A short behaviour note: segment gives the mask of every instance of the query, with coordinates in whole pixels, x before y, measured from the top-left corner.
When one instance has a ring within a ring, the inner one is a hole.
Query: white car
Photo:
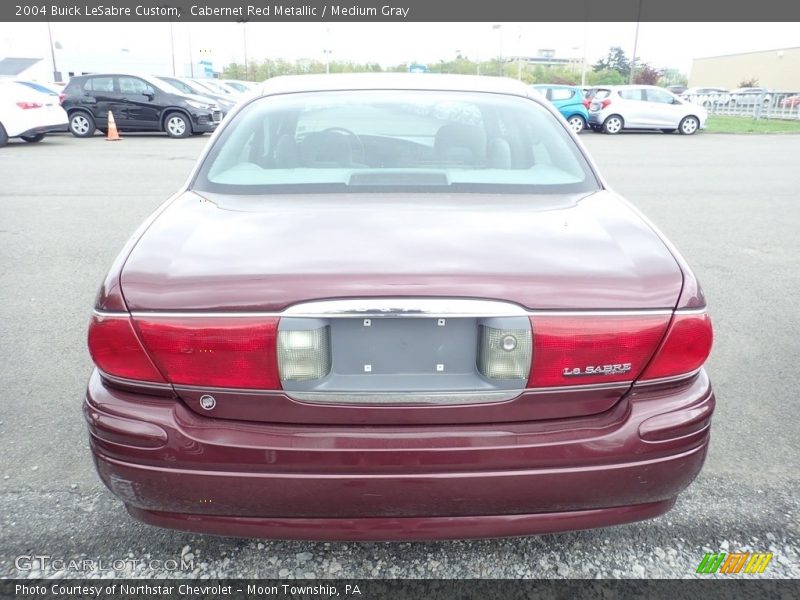
[[[66,113],[60,105],[58,94],[42,92],[28,85],[12,81],[0,81],[0,146],[5,146],[10,138],[18,137],[29,143],[40,142],[47,133],[60,132],[66,132],[68,127],[68,118]]]
[[[706,87],[695,87],[689,88],[680,95],[681,99],[687,102],[701,105],[707,108],[714,106],[725,106],[731,101],[731,95],[729,91],[722,88]]]
[[[708,113],[704,107],[687,102],[663,88],[645,85],[602,86],[593,94],[589,108],[589,125],[593,130],[615,135],[624,129],[654,129],[669,133],[677,131],[685,135],[690,135],[705,127]]]

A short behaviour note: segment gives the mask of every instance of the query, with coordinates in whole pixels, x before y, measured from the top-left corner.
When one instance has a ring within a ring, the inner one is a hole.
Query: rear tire
[[[69,127],[70,131],[75,137],[84,138],[93,137],[96,127],[95,119],[87,113],[80,111],[72,113],[69,117]]]
[[[9,139],[6,131],[1,122],[0,124],[0,147],[3,147],[7,145]]]
[[[573,132],[577,134],[583,131],[586,127],[586,120],[580,115],[573,115],[568,119],[568,123]]]
[[[25,142],[32,143],[37,143],[41,141],[45,138],[45,134],[43,133],[40,133],[29,136],[21,136],[21,137]]]
[[[612,115],[607,117],[603,123],[602,128],[603,132],[607,134],[617,134],[623,129],[624,125],[624,121],[621,116],[617,115]]]
[[[172,112],[167,115],[164,122],[164,130],[170,138],[185,138],[191,135],[192,133],[191,125],[188,119],[183,113],[177,112]]]
[[[693,135],[699,128],[699,120],[695,117],[690,115],[683,118],[679,125],[679,132],[683,135]]]

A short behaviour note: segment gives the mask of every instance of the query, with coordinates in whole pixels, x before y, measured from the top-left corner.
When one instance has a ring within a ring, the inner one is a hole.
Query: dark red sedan
[[[89,347],[95,366],[84,405],[97,472],[134,517],[159,526],[225,535],[328,540],[374,540],[496,537],[598,527],[651,518],[667,511],[704,465],[715,399],[703,366],[712,346],[712,331],[701,288],[680,254],[647,220],[608,187],[563,119],[519,82],[489,78],[415,75],[284,77],[271,80],[223,121],[184,187],[140,227],[113,265],[99,293],[89,331]]]

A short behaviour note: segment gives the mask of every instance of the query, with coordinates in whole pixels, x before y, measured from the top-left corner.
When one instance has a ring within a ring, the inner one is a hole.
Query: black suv
[[[181,138],[213,131],[222,119],[222,112],[213,100],[202,96],[184,94],[166,83],[152,77],[120,74],[92,74],[72,77],[64,90],[62,105],[69,115],[69,128],[72,134],[78,137],[91,137],[97,127],[105,133],[107,129],[109,112],[113,113],[115,123],[120,131],[162,131],[171,137]]]

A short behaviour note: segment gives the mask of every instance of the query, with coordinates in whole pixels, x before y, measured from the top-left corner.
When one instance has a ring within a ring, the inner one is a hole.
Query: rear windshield
[[[256,99],[237,114],[216,141],[194,180],[196,190],[237,194],[382,191],[442,191],[530,193],[560,193],[594,191],[600,187],[579,148],[558,119],[532,99],[485,93],[410,91],[305,92]]]

